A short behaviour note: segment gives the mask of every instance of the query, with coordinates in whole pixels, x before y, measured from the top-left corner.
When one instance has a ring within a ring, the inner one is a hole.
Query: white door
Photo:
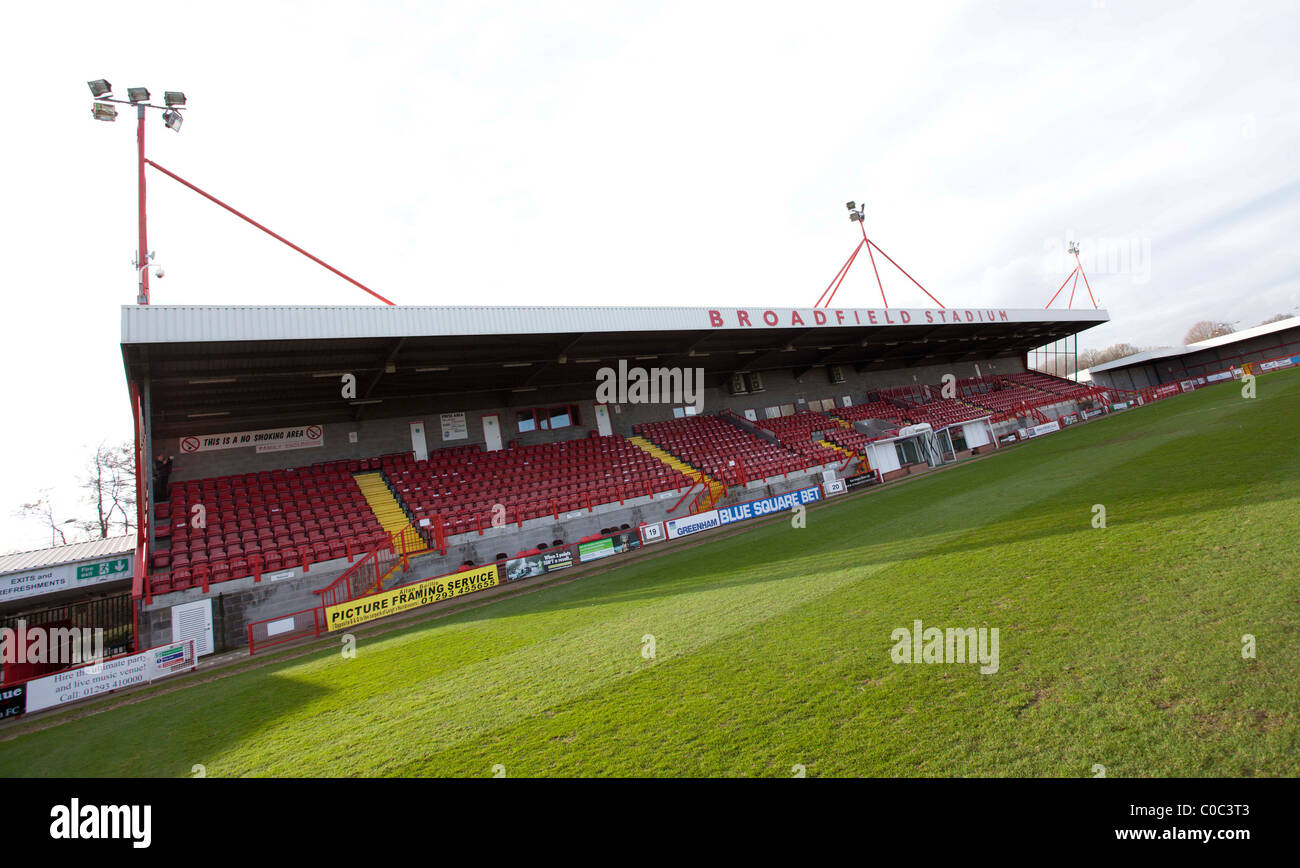
[[[487,451],[498,451],[502,449],[502,441],[498,417],[495,415],[484,415],[482,419],[483,430],[485,447]]]
[[[416,460],[427,460],[428,454],[425,433],[424,422],[410,422],[410,428],[412,447]]]
[[[595,412],[598,432],[600,436],[611,436],[612,430],[609,415],[609,411],[607,405],[601,404],[595,405]]]
[[[213,638],[212,602],[210,598],[190,603],[173,606],[171,612],[173,642],[194,638],[195,642],[196,657],[212,653],[214,649]]]

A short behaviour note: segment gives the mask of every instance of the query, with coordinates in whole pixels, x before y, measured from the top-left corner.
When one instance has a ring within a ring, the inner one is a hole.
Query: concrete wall
[[[171,608],[176,605],[211,597],[213,601],[214,646],[217,652],[247,646],[247,624],[253,621],[282,616],[319,605],[319,598],[313,591],[327,587],[350,566],[345,557],[312,565],[306,573],[299,567],[281,572],[292,573],[287,578],[276,580],[264,578],[259,583],[249,577],[211,585],[206,596],[199,587],[155,596],[147,606],[142,603],[139,624],[141,647],[151,647],[171,640]]]

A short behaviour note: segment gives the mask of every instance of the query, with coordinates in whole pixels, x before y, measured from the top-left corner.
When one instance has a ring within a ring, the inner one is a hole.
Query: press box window
[[[576,414],[571,413],[571,408],[567,406],[564,407],[552,408],[548,410],[548,427],[552,430],[568,427],[575,424],[574,417]]]
[[[543,408],[516,411],[516,417],[518,432],[523,433],[541,430],[555,430],[580,425],[579,409],[577,405],[564,405],[559,407]]]

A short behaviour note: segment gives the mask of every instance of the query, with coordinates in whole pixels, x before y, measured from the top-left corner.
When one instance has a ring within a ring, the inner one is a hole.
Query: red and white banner
[[[187,436],[180,439],[180,451],[186,454],[254,446],[256,452],[263,453],[323,446],[323,428],[319,425],[304,426],[206,435]]]
[[[1061,430],[1061,425],[1059,421],[1050,421],[1052,422],[1042,424],[1028,428],[1020,429],[1018,433],[1022,440],[1033,438]]]

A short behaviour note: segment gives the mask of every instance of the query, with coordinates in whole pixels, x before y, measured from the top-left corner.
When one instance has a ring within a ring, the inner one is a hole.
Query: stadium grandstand
[[[1006,433],[1105,403],[1101,390],[1027,371],[1028,352],[1108,320],[1099,310],[368,307],[138,306],[122,308],[122,354],[136,422],[140,529],[132,589],[138,609],[137,648],[193,637],[200,653],[271,643],[319,631],[322,607],[437,576],[496,568],[490,583],[578,563],[593,545],[617,538],[629,545],[676,536],[674,521],[838,481],[849,487],[895,479],[995,448]],[[679,388],[647,398],[630,391],[597,401],[600,372],[636,368]]]
[[[1267,371],[1300,363],[1300,316],[1285,319],[1180,347],[1148,350],[1090,368],[1085,375],[1096,385],[1133,391],[1180,384],[1197,378],[1222,377],[1225,371],[1239,370],[1248,365]]]

